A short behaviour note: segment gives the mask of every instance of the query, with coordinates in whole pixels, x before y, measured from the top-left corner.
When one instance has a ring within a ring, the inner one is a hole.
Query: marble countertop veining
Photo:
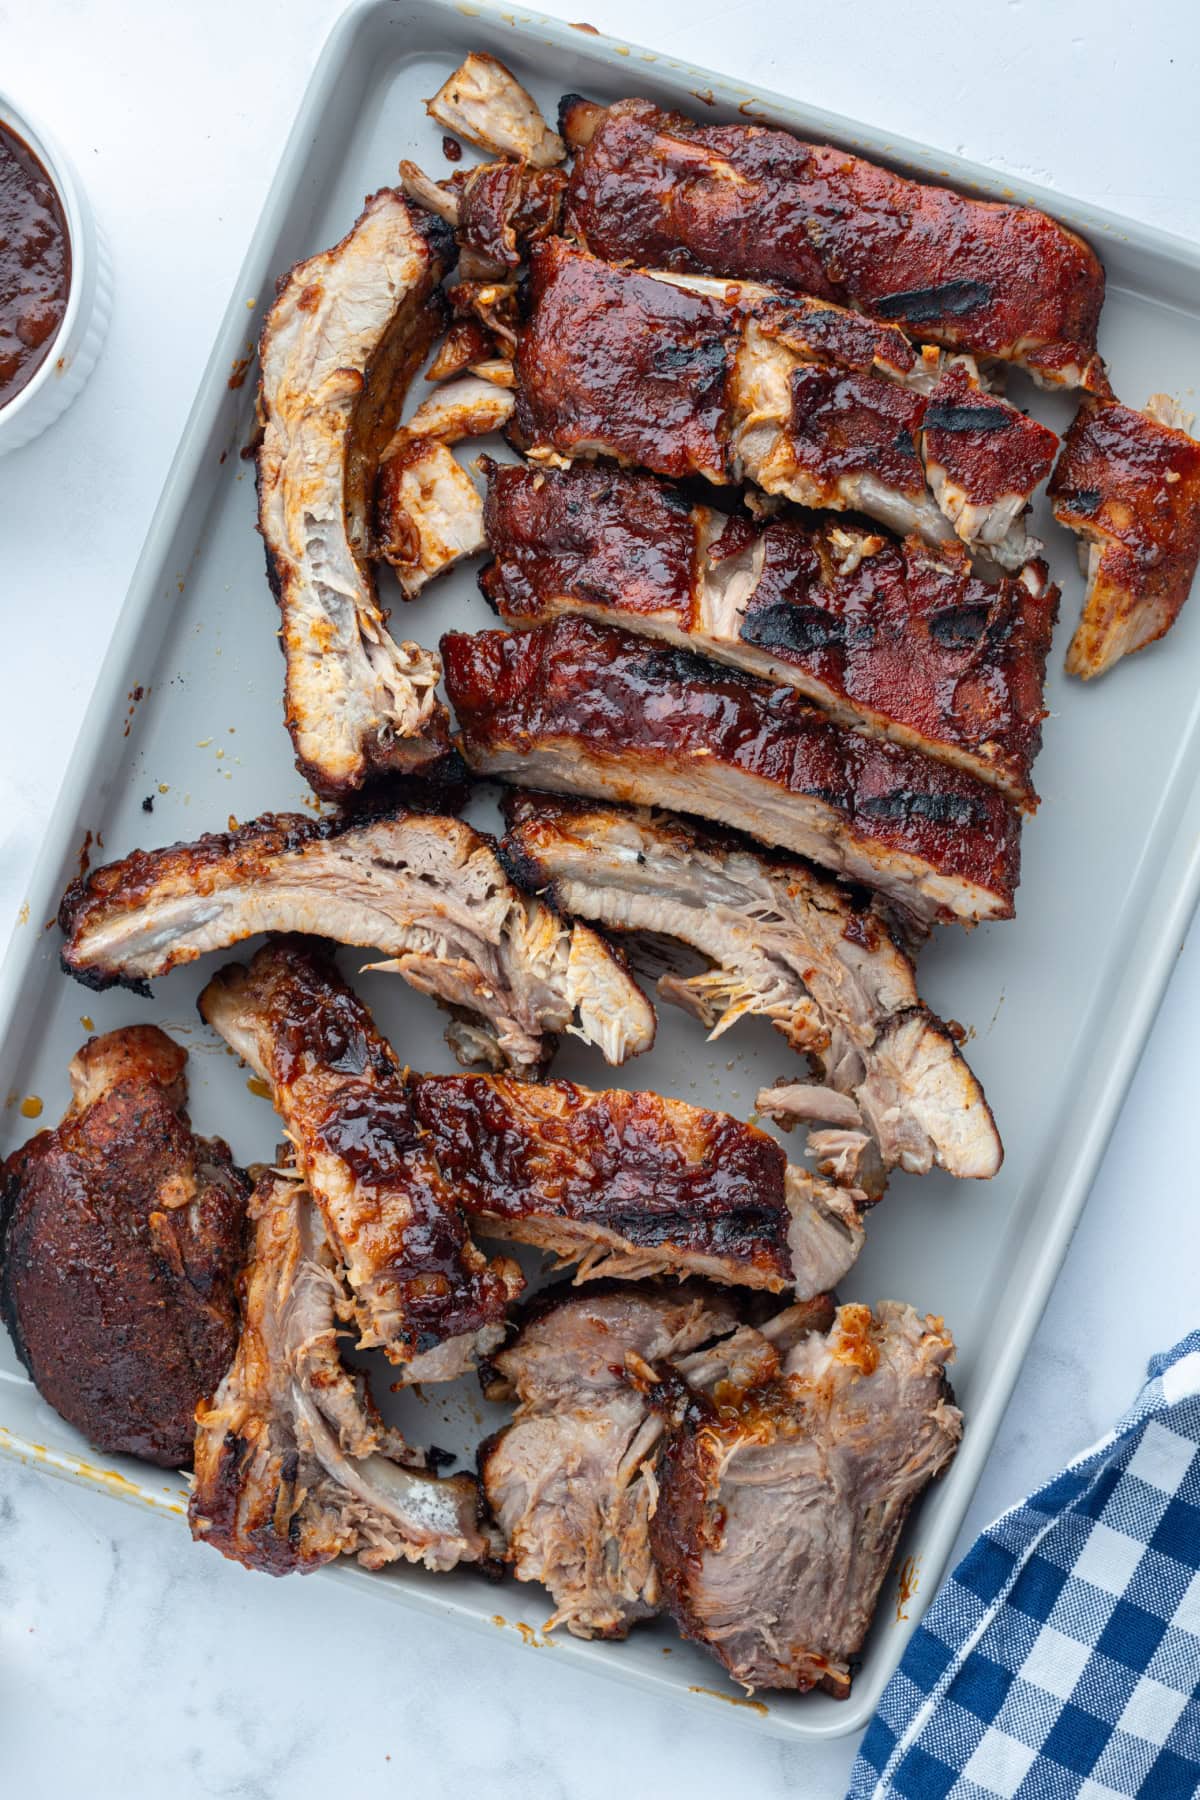
[[[854,1741],[799,1751],[756,1734],[714,1702],[710,1716],[556,1667],[553,1650],[518,1651],[488,1637],[377,1605],[329,1580],[269,1582],[194,1551],[181,1527],[0,1462],[0,1738],[5,1792],[187,1799],[302,1800],[369,1781],[371,1794],[609,1799],[614,1790],[716,1800],[747,1791],[760,1800],[831,1800],[843,1792]],[[30,449],[0,461],[0,602],[7,629],[0,683],[0,919],[15,911],[127,580],[308,70],[338,9],[337,0],[42,1],[37,7],[0,6],[3,86],[49,121],[77,161],[113,250],[117,309],[100,369],[67,418]],[[1184,0],[1149,0],[1134,13],[1116,0],[980,0],[965,21],[934,7],[743,0],[737,11],[687,0],[586,0],[592,22],[952,150],[1189,235],[1200,236],[1194,73],[1200,50],[1200,13]],[[1195,1112],[1193,1030],[1200,993],[1200,933],[1180,953],[1167,999],[965,1526],[961,1543],[1105,1428],[1136,1388],[1147,1356],[1199,1322],[1200,1226],[1193,1157],[1180,1129]],[[570,18],[585,0],[541,0],[544,8]]]

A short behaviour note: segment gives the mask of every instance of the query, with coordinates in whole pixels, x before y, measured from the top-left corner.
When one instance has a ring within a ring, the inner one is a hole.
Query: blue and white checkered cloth
[[[884,1693],[853,1770],[848,1800],[1186,1800],[1200,1793],[1200,1331],[1150,1363],[1148,1382],[1113,1432],[1032,1497],[1008,1512],[984,1533],[941,1589]]]

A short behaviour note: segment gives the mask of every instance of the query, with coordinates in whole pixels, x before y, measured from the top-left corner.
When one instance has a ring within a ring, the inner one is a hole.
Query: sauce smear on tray
[[[21,137],[0,125],[0,407],[7,403],[26,386],[48,353],[66,309],[71,269],[70,243],[61,200],[41,161]]]

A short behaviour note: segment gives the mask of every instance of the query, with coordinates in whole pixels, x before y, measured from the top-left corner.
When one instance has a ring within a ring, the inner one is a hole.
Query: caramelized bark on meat
[[[765,289],[612,267],[557,239],[532,252],[529,318],[518,345],[513,435],[535,461],[554,463],[603,455],[673,477],[701,475],[718,484],[749,478],[766,492],[812,507],[864,510],[889,526],[939,544],[959,536],[1003,567],[1018,568],[1038,548],[1019,523],[1058,440],[995,395],[977,406],[978,374],[965,358],[934,418],[943,420],[936,446],[944,460],[925,472],[921,431],[941,360],[936,350],[917,355],[901,336],[820,301],[787,299]],[[990,452],[998,423],[1004,427],[1006,450],[999,496]],[[961,390],[969,396],[956,411],[953,397]]]
[[[954,1346],[940,1319],[920,1319],[911,1307],[884,1301],[874,1314],[864,1306],[842,1306],[827,1337],[808,1335],[789,1351],[777,1379],[715,1400],[686,1390],[671,1373],[655,1392],[673,1426],[658,1463],[659,1495],[648,1530],[665,1603],[686,1636],[710,1648],[735,1679],[750,1688],[823,1689],[844,1698],[907,1514],[923,1487],[949,1464],[963,1425],[943,1370]]]
[[[1178,408],[1158,396],[1143,413],[1115,403],[1090,402],[1081,408],[1069,433],[1049,489],[1056,518],[1078,534],[1087,583],[1083,615],[1067,654],[1067,671],[1087,679],[1105,672],[1124,656],[1157,640],[1172,626],[1188,596],[1200,557],[1200,443],[1177,427]]]
[[[515,269],[526,260],[531,246],[556,232],[567,177],[556,169],[541,169],[519,163],[503,162],[486,164],[451,178],[457,199],[457,236],[460,246],[500,271]]]
[[[132,1454],[168,1468],[191,1464],[195,1404],[219,1381],[238,1341],[235,1281],[242,1257],[248,1184],[220,1140],[195,1137],[185,1114],[185,1052],[155,1027],[138,1025],[91,1038],[71,1063],[72,1103],[58,1128],[41,1132],[7,1160],[0,1181],[0,1309],[22,1360],[46,1400],[102,1452]]]
[[[616,953],[588,926],[568,927],[546,904],[521,894],[506,878],[493,842],[459,819],[401,811],[367,819],[268,814],[231,832],[130,856],[81,876],[65,893],[58,918],[67,940],[61,953],[64,970],[94,989],[119,983],[145,993],[149,981],[177,966],[266,930],[297,932],[384,951],[390,960],[382,965],[456,1011],[452,1043],[461,1060],[536,1069],[549,1057],[557,1034],[570,1029],[617,1062],[650,1046],[654,1035],[654,1012]]]
[[[448,688],[460,722],[464,754],[474,769],[524,784],[609,799],[664,805],[729,824],[882,890],[919,919],[1011,917],[1019,864],[1019,818],[995,789],[910,751],[847,731],[797,695],[689,655],[583,620],[568,618],[530,632],[449,634],[442,643]]]
[[[679,491],[643,473],[586,464],[544,471],[488,462],[484,528],[495,559],[479,578],[484,593],[506,622],[535,625],[563,612],[585,615],[711,655],[755,675],[794,686],[841,722],[936,756],[1000,787],[1018,805],[1036,804],[1029,771],[1040,746],[1044,670],[1059,597],[1042,563],[1029,564],[1020,577],[989,584],[972,575],[961,557],[854,527],[778,518],[765,523],[690,503]]]
[[[258,456],[259,526],[266,544],[268,572],[283,617],[280,641],[286,662],[285,714],[299,768],[317,792],[332,799],[354,791],[374,776],[407,772],[442,757],[448,744],[448,718],[435,690],[440,671],[436,657],[415,643],[393,641],[380,610],[368,553],[372,493],[378,461],[396,426],[407,387],[445,320],[445,304],[438,285],[447,267],[448,231],[425,213],[411,213],[400,193],[385,189],[370,198],[352,230],[338,245],[297,265],[283,279],[261,332],[259,410],[263,431]]]
[[[391,1360],[401,1364],[454,1343],[466,1367],[476,1343],[495,1342],[507,1304],[523,1284],[518,1269],[504,1258],[490,1264],[472,1241],[464,1216],[413,1113],[411,1094],[395,1053],[376,1028],[369,1012],[317,947],[300,939],[279,939],[260,950],[248,967],[232,964],[209,982],[198,1002],[202,1015],[267,1084],[297,1152],[299,1166],[319,1206],[332,1246],[344,1265],[363,1344],[382,1346]]]
[[[1031,207],[973,199],[942,187],[916,182],[831,146],[808,144],[783,131],[743,124],[702,126],[636,98],[599,111],[569,95],[563,106],[563,128],[570,143],[586,140],[577,155],[568,192],[565,228],[604,258],[785,284],[904,326],[929,342],[1020,363],[1047,385],[1082,386],[1105,394],[1109,388],[1094,345],[1104,290],[1104,271],[1092,250],[1074,233]]]
[[[604,454],[677,478],[699,474],[716,483],[727,482],[727,382],[737,341],[738,313],[726,303],[634,272],[615,269],[554,240],[536,247],[531,260],[531,311],[516,352],[517,401],[513,424],[519,442],[566,458]]]
[[[431,1136],[442,1172],[483,1234],[535,1244],[576,1267],[576,1283],[602,1276],[694,1275],[774,1292],[793,1287],[802,1299],[835,1286],[851,1265],[863,1241],[855,1198],[787,1164],[782,1149],[764,1133],[731,1117],[648,1092],[592,1092],[561,1080],[535,1086],[505,1078],[427,1076],[414,1081],[415,1116]]]
[[[810,1057],[824,1082],[763,1091],[758,1109],[787,1122],[821,1123],[859,1135],[862,1154],[850,1173],[850,1184],[877,1194],[885,1173],[896,1166],[922,1174],[936,1163],[958,1177],[987,1178],[995,1174],[1004,1154],[985,1095],[948,1029],[920,1000],[911,958],[894,935],[895,923],[879,900],[830,880],[805,864],[756,852],[744,839],[698,832],[677,818],[528,795],[513,797],[502,855],[518,880],[550,895],[567,911],[613,928],[682,942],[705,957],[708,968],[684,980],[672,973],[659,981],[659,994],[691,1010],[717,1037],[746,1015],[767,1018],[794,1049]],[[810,1137],[809,1146],[833,1154],[836,1147]]]
[[[423,1469],[424,1455],[382,1424],[363,1377],[343,1367],[338,1346],[339,1318],[345,1302],[341,1273],[309,1193],[290,1167],[264,1172],[253,1195],[254,1245],[242,1279],[242,1327],[235,1354],[213,1397],[197,1409],[196,1478],[188,1510],[193,1536],[250,1569],[277,1575],[308,1572],[346,1553],[373,1570],[401,1558],[437,1570],[489,1558],[493,1545],[481,1522],[477,1484],[466,1474],[439,1481]]]

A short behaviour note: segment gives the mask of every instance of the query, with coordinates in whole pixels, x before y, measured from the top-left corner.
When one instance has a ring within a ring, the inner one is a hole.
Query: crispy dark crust
[[[786,1160],[781,1147],[764,1133],[733,1118],[648,1092],[589,1091],[564,1080],[532,1085],[502,1077],[436,1075],[415,1082],[415,1114],[432,1136],[442,1171],[472,1216],[501,1222],[539,1243],[538,1222],[559,1219],[617,1248],[717,1259],[733,1280],[778,1291],[792,1282],[784,1183]]]
[[[511,430],[516,441],[571,455],[599,445],[606,453],[676,478],[699,473],[716,482],[726,481],[726,388],[737,339],[738,313],[725,304],[630,271],[614,269],[554,239],[533,250],[529,280],[530,318],[518,342],[516,406]]]
[[[225,1033],[217,1011],[228,995],[252,1022],[276,1103],[323,1215],[330,1238],[348,1265],[356,1295],[368,1281],[397,1321],[386,1347],[397,1361],[502,1317],[511,1294],[506,1281],[473,1244],[466,1221],[414,1116],[411,1094],[395,1053],[377,1029],[370,1014],[320,948],[309,940],[279,938],[258,952],[247,969],[235,964],[216,977],[199,999],[202,1015]]]
[[[76,954],[75,942],[94,918],[102,916],[112,904],[131,909],[141,905],[163,881],[185,877],[198,895],[207,892],[215,882],[223,886],[232,879],[252,879],[257,867],[268,857],[295,852],[316,841],[327,841],[359,828],[370,814],[314,816],[268,813],[229,832],[205,834],[193,842],[180,842],[154,851],[135,850],[123,859],[86,872],[67,887],[60,904],[58,922],[66,941],[60,953],[62,969],[95,992],[118,984],[145,996],[151,991],[147,981],[83,962]],[[183,959],[172,956],[164,963],[163,974]]]
[[[155,1027],[141,1027],[90,1040],[91,1049],[109,1053],[128,1041],[139,1056],[101,1097],[14,1152],[0,1172],[0,1311],[22,1359],[45,1399],[98,1448],[170,1467],[191,1465],[194,1406],[222,1377],[237,1341],[236,1277],[244,1247],[247,1182],[222,1141],[195,1138],[172,1090],[185,1058]],[[166,1069],[151,1040],[157,1040],[178,1059]],[[153,1055],[140,1054],[139,1038]]]
[[[929,342],[1019,361],[1055,382],[1076,366],[1083,386],[1109,392],[1094,345],[1104,290],[1104,270],[1092,250],[1071,231],[1031,208],[976,200],[940,187],[918,183],[833,147],[807,144],[783,132],[747,125],[700,126],[636,98],[609,107],[575,162],[567,197],[565,229],[607,259],[782,283],[905,326]]]
[[[706,793],[704,773],[721,768],[744,790],[748,814],[760,789],[806,801],[874,867],[885,867],[895,852],[955,884],[966,881],[989,895],[993,917],[1011,916],[1019,871],[1019,817],[994,789],[920,755],[846,731],[798,696],[676,650],[654,646],[620,631],[569,618],[527,633],[448,634],[442,644],[448,690],[458,715],[466,758],[475,767],[518,780],[515,758],[542,747],[573,757],[572,790],[611,799],[656,803],[656,772],[667,766],[696,772],[693,812],[730,823]],[[755,818],[746,825],[757,836],[782,844],[784,832]]]
[[[1050,472],[1060,443],[1054,432],[1001,398],[981,388],[963,361],[951,361],[941,374],[921,418],[925,460],[945,468],[947,478],[963,489],[974,505],[987,505],[1014,493],[1029,494]]]
[[[451,178],[458,195],[458,243],[502,267],[515,270],[525,259],[531,246],[556,231],[567,177],[560,169],[535,169],[527,164],[500,162],[481,165]]]
[[[1200,443],[1183,432],[1118,403],[1089,402],[1078,411],[1048,489],[1058,521],[1095,545],[1099,558],[1084,614],[1067,656],[1068,671],[1085,677],[1100,673],[1119,657],[1158,639],[1172,626],[1188,596],[1200,557]]]
[[[992,585],[972,576],[963,560],[876,534],[864,559],[842,574],[830,533],[787,517],[762,525],[738,514],[702,550],[700,531],[720,524],[707,509],[692,507],[680,492],[645,474],[585,464],[561,471],[489,464],[485,527],[496,560],[480,575],[480,588],[506,622],[535,625],[567,610],[621,624],[648,635],[693,638],[698,649],[751,672],[793,685],[839,718],[969,769],[1027,807],[1036,803],[1029,772],[1040,747],[1045,664],[1059,596],[1038,565],[1039,593],[1011,577]],[[704,613],[700,582],[726,559],[756,555],[763,557],[758,583],[717,633]]]

